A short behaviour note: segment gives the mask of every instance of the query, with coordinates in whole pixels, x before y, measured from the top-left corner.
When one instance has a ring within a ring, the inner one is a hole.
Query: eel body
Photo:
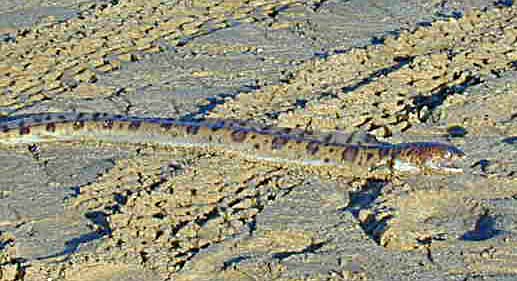
[[[335,166],[351,172],[353,176],[363,176],[381,168],[386,169],[393,173],[422,173],[427,172],[452,173],[461,172],[461,169],[454,167],[453,163],[465,155],[462,151],[451,145],[434,142],[423,142],[392,144],[384,143],[350,143],[339,139],[337,134],[317,134],[297,129],[265,127],[232,120],[185,121],[174,119],[123,116],[104,113],[74,113],[49,113],[22,115],[0,119],[0,144],[12,145],[62,141],[97,141],[117,143],[128,143],[162,145],[163,146],[212,148],[241,154],[245,157],[261,161],[279,162],[313,166]]]

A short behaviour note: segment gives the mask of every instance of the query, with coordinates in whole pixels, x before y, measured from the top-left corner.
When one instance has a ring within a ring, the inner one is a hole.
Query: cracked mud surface
[[[461,165],[466,173],[458,175],[411,176],[390,181],[338,176],[339,171],[313,171],[305,168],[246,161],[220,151],[205,151],[97,143],[65,143],[41,145],[39,159],[35,159],[24,146],[0,150],[0,280],[515,280],[517,273],[517,88],[517,9],[508,1],[426,1],[385,1],[383,6],[367,1],[73,1],[0,1],[0,116],[52,111],[100,111],[132,115],[189,118],[211,117],[230,118],[317,130],[367,131],[388,142],[441,141],[457,145],[468,155]]]

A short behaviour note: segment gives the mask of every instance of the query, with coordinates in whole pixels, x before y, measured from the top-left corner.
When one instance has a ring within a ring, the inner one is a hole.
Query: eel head
[[[455,166],[456,162],[464,158],[465,154],[464,152],[454,146],[442,143],[432,142],[423,142],[419,143],[407,143],[397,145],[396,154],[393,160],[393,167],[396,171],[414,173],[424,172],[427,171],[435,173],[444,173],[448,174],[455,173],[460,173],[464,170]]]

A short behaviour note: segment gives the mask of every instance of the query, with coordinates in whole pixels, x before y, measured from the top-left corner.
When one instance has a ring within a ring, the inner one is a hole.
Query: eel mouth
[[[455,160],[442,160],[438,162],[436,162],[430,161],[426,163],[426,166],[430,169],[447,173],[462,173],[463,169],[457,166],[455,162]]]

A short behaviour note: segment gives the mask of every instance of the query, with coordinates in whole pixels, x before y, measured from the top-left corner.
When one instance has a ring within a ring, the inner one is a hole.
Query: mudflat
[[[310,166],[245,158],[220,148],[203,149],[156,145],[153,141],[139,143],[96,139],[1,145],[0,165],[0,280],[515,280],[517,273],[517,235],[517,71],[517,10],[510,1],[383,1],[383,6],[375,1],[64,1],[0,1],[0,127],[19,117],[48,113],[100,112],[123,116],[193,120],[213,119],[314,132],[366,135],[385,143],[441,142],[462,150],[466,155],[456,163],[463,173],[419,173],[380,178],[332,166],[321,169]],[[19,134],[29,136],[26,125]]]

